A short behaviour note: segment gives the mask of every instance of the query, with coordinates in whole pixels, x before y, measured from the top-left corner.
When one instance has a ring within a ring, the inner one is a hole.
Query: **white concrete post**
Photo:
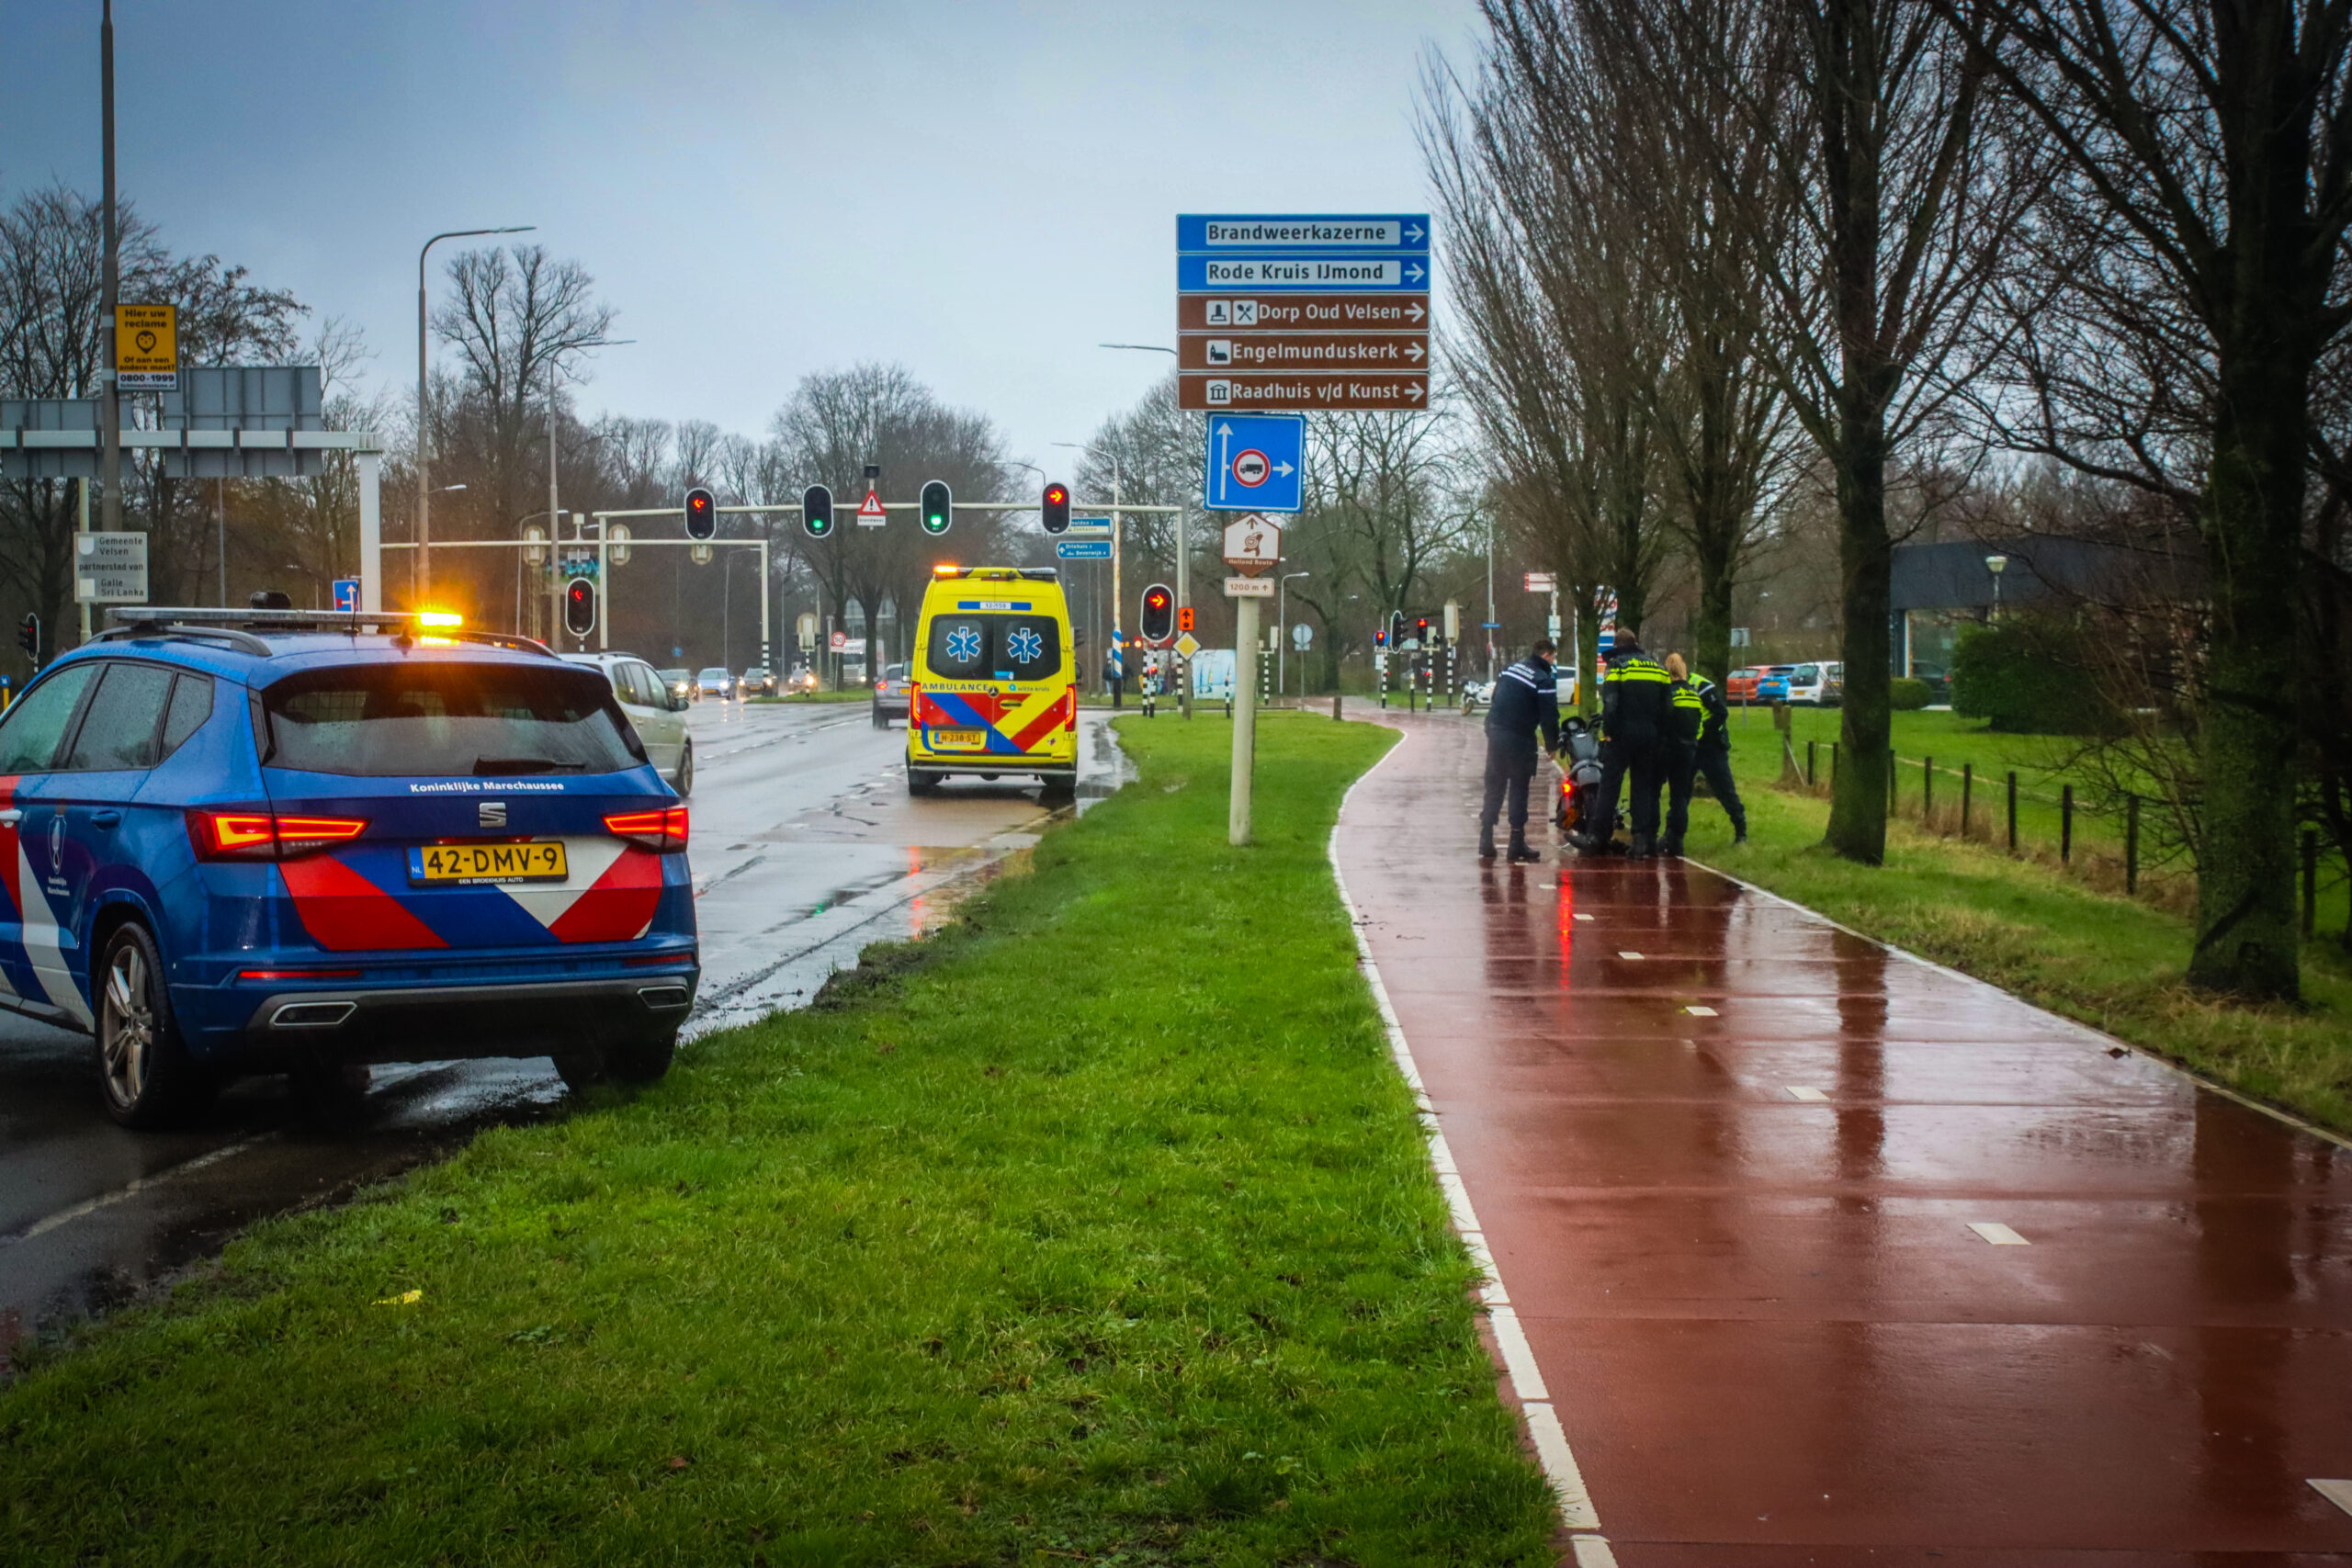
[[[1254,722],[1256,717],[1260,622],[1259,599],[1253,596],[1236,601],[1236,659],[1229,823],[1229,844],[1241,847],[1251,842],[1251,790],[1254,764]]]
[[[379,487],[381,452],[363,449],[356,453],[358,483],[359,608],[366,613],[382,612],[382,530]]]

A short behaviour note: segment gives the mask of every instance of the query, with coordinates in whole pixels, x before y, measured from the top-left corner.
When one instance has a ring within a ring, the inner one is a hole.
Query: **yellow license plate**
[[[469,884],[560,881],[569,876],[565,845],[559,840],[514,843],[419,846],[410,849],[411,882],[418,884]]]
[[[968,728],[934,728],[929,732],[929,744],[934,748],[986,749],[986,734],[984,730]]]

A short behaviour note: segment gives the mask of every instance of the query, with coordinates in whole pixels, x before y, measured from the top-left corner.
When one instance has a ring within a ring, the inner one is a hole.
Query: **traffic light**
[[[40,666],[40,622],[38,614],[28,613],[20,620],[17,634],[17,644],[37,671]]]
[[[1405,634],[1404,618],[1400,611],[1392,612],[1389,621],[1386,646],[1392,650],[1402,649]]]
[[[1168,642],[1173,636],[1175,621],[1173,593],[1165,585],[1156,583],[1148,587],[1142,595],[1138,628],[1144,642],[1156,646]]]
[[[1044,527],[1048,534],[1057,536],[1066,532],[1070,525],[1070,496],[1067,486],[1056,480],[1045,486],[1041,509]]]
[[[810,537],[822,538],[831,536],[834,525],[831,493],[828,487],[820,484],[809,487],[805,491],[802,506],[804,528]]]
[[[1430,635],[1430,622],[1424,616],[1418,619],[1415,624],[1415,638],[1420,647],[1427,648],[1431,646]]]
[[[1181,606],[1177,611],[1177,629],[1182,633],[1192,634],[1196,628],[1195,611],[1191,605]]]
[[[594,581],[583,577],[571,580],[565,590],[563,617],[566,630],[575,637],[583,639],[592,635],[595,627],[597,612],[597,590]]]
[[[708,488],[697,486],[686,491],[684,504],[685,530],[689,537],[696,541],[707,541],[715,536],[718,517],[715,496]]]
[[[953,505],[951,487],[944,481],[933,480],[924,483],[921,493],[920,514],[922,525],[927,533],[936,536],[946,533],[951,525]]]

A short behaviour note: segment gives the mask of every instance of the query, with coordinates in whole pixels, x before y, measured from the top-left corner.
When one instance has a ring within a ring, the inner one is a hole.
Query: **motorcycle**
[[[1562,776],[1553,820],[1570,846],[1584,853],[1604,853],[1623,817],[1622,811],[1611,814],[1614,819],[1607,823],[1598,822],[1602,770],[1600,738],[1595,728],[1577,716],[1562,720],[1560,761]]]

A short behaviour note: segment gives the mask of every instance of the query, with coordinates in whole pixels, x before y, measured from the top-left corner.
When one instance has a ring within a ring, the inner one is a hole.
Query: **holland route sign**
[[[1180,406],[1189,411],[1304,410],[1412,412],[1428,406],[1430,223],[1424,214],[1351,215],[1179,216],[1178,224]]]
[[[1210,510],[1293,513],[1302,510],[1305,423],[1303,415],[1236,415],[1211,418],[1207,424],[1203,506]]]
[[[1226,562],[1248,577],[1255,577],[1276,567],[1282,559],[1282,527],[1273,519],[1251,513],[1236,519],[1226,525],[1222,539],[1222,555]],[[1272,592],[1272,580],[1268,580],[1268,592]]]

